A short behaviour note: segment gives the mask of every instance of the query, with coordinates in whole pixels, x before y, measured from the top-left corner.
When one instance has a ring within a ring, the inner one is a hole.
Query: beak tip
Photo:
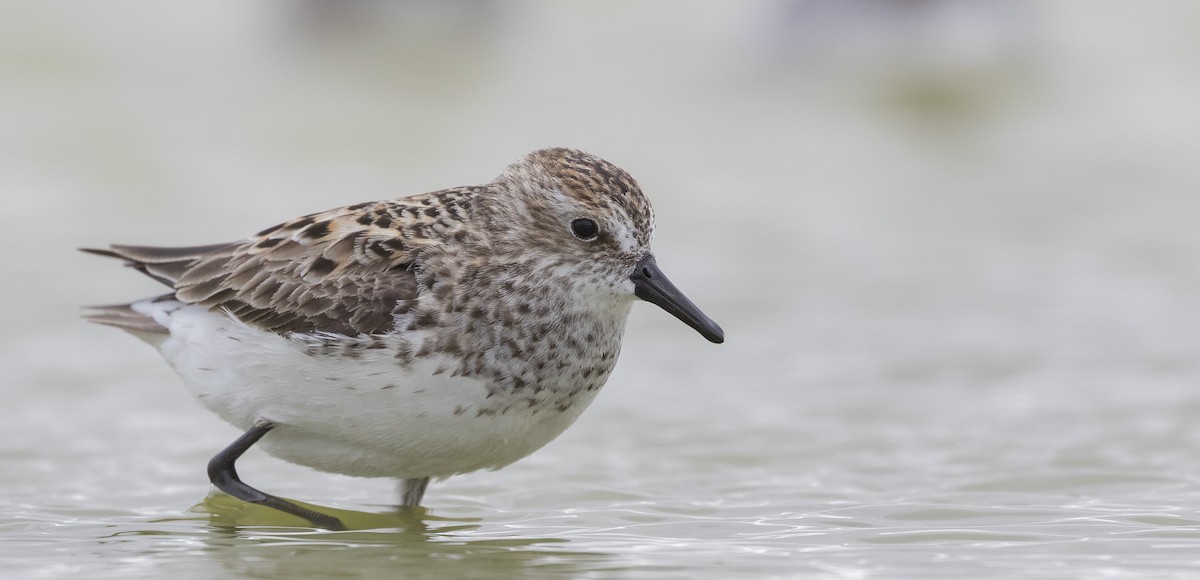
[[[647,255],[639,261],[630,279],[633,283],[636,297],[656,305],[697,331],[707,340],[715,344],[724,343],[724,333],[722,328],[706,316],[671,283],[658,267],[652,255]]]

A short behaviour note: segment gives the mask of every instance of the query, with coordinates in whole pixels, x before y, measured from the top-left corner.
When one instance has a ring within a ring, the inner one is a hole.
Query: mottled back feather
[[[304,216],[267,229],[245,241],[187,248],[167,248],[115,245],[105,250],[88,249],[84,251],[126,260],[130,266],[173,288],[178,300],[222,310],[250,326],[282,334],[320,332],[350,335],[378,334],[394,329],[395,317],[409,311],[419,294],[423,283],[418,278],[421,252],[436,245],[435,239],[458,227],[469,203],[458,200],[455,189],[396,200],[365,203]],[[110,307],[88,316],[92,321],[146,331],[149,323]],[[430,212],[431,197],[438,199],[439,212]],[[457,220],[437,219],[452,214]]]

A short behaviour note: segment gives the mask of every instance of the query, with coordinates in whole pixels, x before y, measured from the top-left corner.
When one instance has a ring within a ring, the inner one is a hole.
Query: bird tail
[[[103,325],[112,326],[135,333],[168,334],[168,329],[157,321],[153,316],[141,313],[134,309],[134,304],[143,303],[150,303],[176,299],[173,293],[135,303],[93,306],[84,307],[91,311],[86,313],[82,316],[87,321]]]
[[[215,244],[217,245],[172,248],[120,245],[111,245],[108,249],[80,248],[83,252],[125,260],[125,266],[133,268],[173,289],[180,276],[200,259],[213,253],[231,250],[234,244]],[[169,331],[153,317],[134,308],[138,304],[152,303],[176,299],[172,293],[157,297],[126,304],[94,306],[87,307],[90,311],[83,316],[87,321],[119,328],[138,334],[164,334]]]
[[[125,260],[126,265],[135,269],[169,287],[174,288],[176,282],[184,273],[201,259],[223,252],[231,252],[237,245],[226,243],[202,246],[165,248],[160,247],[120,245],[115,244],[106,249],[88,248],[80,248],[81,251],[97,255]]]

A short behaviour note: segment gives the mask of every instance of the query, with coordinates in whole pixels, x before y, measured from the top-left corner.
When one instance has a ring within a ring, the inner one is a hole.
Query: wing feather
[[[393,330],[396,315],[406,312],[416,300],[422,286],[419,280],[421,250],[428,247],[430,239],[405,240],[404,221],[397,218],[404,203],[384,201],[337,209],[288,221],[241,242],[184,248],[169,248],[117,245],[89,252],[125,259],[127,264],[174,288],[177,300],[226,311],[248,325],[283,334],[319,332],[349,335],[373,334]],[[365,220],[363,215],[387,217]],[[393,227],[379,227],[380,222]]]

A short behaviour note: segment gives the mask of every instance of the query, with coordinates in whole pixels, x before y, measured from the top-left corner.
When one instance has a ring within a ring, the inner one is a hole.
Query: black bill
[[[639,262],[631,279],[635,287],[635,295],[641,299],[657,305],[697,331],[709,341],[715,343],[722,343],[724,339],[723,331],[719,325],[709,318],[678,289],[674,286],[657,265],[652,255],[648,255]]]

